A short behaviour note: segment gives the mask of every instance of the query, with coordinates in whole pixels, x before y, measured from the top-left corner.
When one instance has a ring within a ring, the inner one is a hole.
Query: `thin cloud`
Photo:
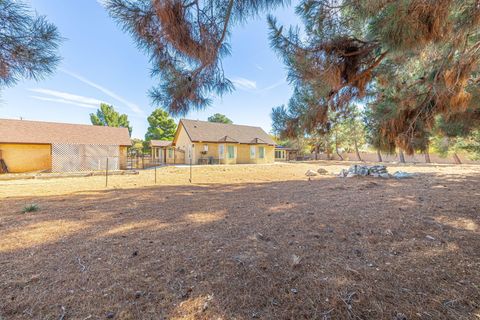
[[[92,87],[97,89],[112,98],[122,103],[128,107],[134,112],[138,114],[143,114],[143,112],[140,107],[136,104],[129,101],[124,98],[116,93],[98,84],[93,82],[86,78],[70,71],[63,69],[61,69],[61,71],[68,75],[69,75],[78,80]]]
[[[234,84],[237,89],[248,90],[254,90],[257,88],[256,81],[251,80],[244,78],[238,77],[233,79],[232,80],[233,85]]]
[[[52,98],[37,96],[30,96],[35,99],[44,101],[55,102],[60,103],[73,105],[84,108],[92,109],[96,109],[98,107],[88,104],[86,104],[68,100],[63,99],[59,98]]]
[[[101,103],[105,103],[105,102],[97,99],[78,95],[65,92],[47,89],[40,88],[36,88],[34,89],[29,89],[29,91],[42,94],[48,96],[52,96],[56,98],[59,98],[66,101],[69,101],[77,103],[84,105],[89,105],[95,108],[99,106]]]
[[[270,85],[263,88],[257,88],[257,84],[256,81],[255,81],[240,77],[236,77],[231,80],[237,89],[239,89],[256,93],[260,93],[269,91],[286,84],[286,83],[285,79],[280,80]]]
[[[262,89],[260,89],[260,91],[265,92],[265,91],[269,91],[285,84],[286,84],[286,81],[285,80],[281,80],[273,84]]]
[[[257,64],[255,65],[256,69],[257,69],[261,71],[265,70],[264,69],[263,67]]]

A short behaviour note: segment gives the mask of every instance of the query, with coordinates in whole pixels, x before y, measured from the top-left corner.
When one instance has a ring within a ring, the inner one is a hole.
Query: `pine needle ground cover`
[[[366,178],[340,179],[329,175],[316,177],[308,183],[304,174],[307,168],[316,169],[320,166],[333,173],[349,166],[345,163],[264,165],[196,168],[198,182],[193,184],[168,182],[183,176],[183,168],[171,168],[163,173],[163,185],[151,185],[145,171],[137,177],[118,177],[115,188],[95,190],[96,177],[63,179],[44,181],[40,189],[38,181],[2,182],[0,192],[11,191],[9,196],[2,196],[0,203],[0,316],[5,319],[347,319],[478,319],[480,312],[480,190],[480,168],[476,166],[401,166],[401,170],[419,173],[415,178],[402,180]],[[36,203],[42,209],[38,214],[22,215],[21,210],[27,203]],[[59,188],[63,185],[75,185],[77,189]]]

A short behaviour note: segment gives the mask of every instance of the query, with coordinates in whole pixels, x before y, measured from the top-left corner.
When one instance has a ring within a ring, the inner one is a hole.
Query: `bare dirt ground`
[[[110,188],[105,189],[103,177],[5,181],[0,183],[0,318],[7,319],[366,319],[480,319],[480,166],[423,165],[389,166],[389,172],[400,170],[419,173],[414,179],[342,178],[321,176],[308,183],[304,174],[307,169],[322,167],[333,173],[348,167],[349,163],[320,162],[260,166],[194,167],[193,184],[188,184],[188,168],[169,167],[158,170],[158,185],[154,185],[153,171],[145,171],[137,176],[110,176]],[[20,212],[25,204],[38,203],[39,211],[24,214]]]

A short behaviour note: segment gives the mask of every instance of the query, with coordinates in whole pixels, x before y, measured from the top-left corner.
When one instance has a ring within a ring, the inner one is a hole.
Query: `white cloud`
[[[264,69],[263,67],[257,64],[255,65],[256,69],[257,69],[261,71],[265,70]]]
[[[45,101],[61,103],[65,104],[69,104],[77,106],[84,108],[92,109],[96,109],[98,107],[89,104],[81,103],[73,101],[63,99],[59,98],[53,98],[37,96],[31,96],[32,98]]]
[[[143,114],[143,112],[140,107],[136,104],[129,101],[124,98],[116,93],[98,84],[91,81],[90,80],[70,71],[63,69],[61,69],[61,71],[88,85],[92,87],[97,89],[110,97],[122,103],[128,107],[134,112],[138,114]]]
[[[100,104],[105,102],[97,99],[78,95],[49,89],[36,88],[34,89],[29,89],[30,91],[48,96],[52,96],[56,98],[59,98],[65,101],[69,101],[84,105],[89,105],[95,108],[99,107]],[[37,97],[39,96],[34,96]]]
[[[237,89],[250,90],[254,90],[257,88],[256,81],[253,81],[245,78],[237,77],[238,78],[234,78],[231,80]]]

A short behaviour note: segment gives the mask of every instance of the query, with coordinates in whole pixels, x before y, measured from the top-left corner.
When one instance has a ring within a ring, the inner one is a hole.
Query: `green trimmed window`
[[[260,159],[264,159],[265,157],[265,148],[263,147],[258,147],[259,152],[257,153],[259,153],[259,157]]]
[[[235,157],[235,146],[229,145],[228,147],[227,145],[227,150],[228,158],[230,159],[234,159]]]

